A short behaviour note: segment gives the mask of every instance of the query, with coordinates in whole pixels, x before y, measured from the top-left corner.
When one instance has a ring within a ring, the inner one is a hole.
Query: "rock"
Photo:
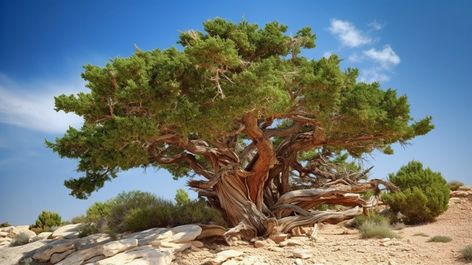
[[[216,254],[216,257],[214,261],[217,263],[222,263],[227,260],[231,258],[235,258],[243,255],[243,253],[239,251],[233,250],[225,250]]]
[[[304,265],[304,263],[301,259],[297,258],[296,260],[295,258],[294,265]]]
[[[90,235],[86,237],[78,239],[75,240],[74,245],[74,246],[76,250],[80,250],[96,246],[111,241],[111,239],[109,235],[101,233],[102,234],[96,234]]]
[[[171,229],[171,230],[173,234],[172,238],[172,242],[177,243],[186,242],[194,240],[195,238],[199,236],[202,231],[201,227],[197,225],[181,225],[183,226],[178,226]]]
[[[85,260],[88,260],[94,257],[99,255],[103,255],[103,251],[101,247],[90,247],[92,248],[83,249],[75,252],[66,257],[66,258],[58,263],[55,264],[60,265],[75,265],[84,263]]]
[[[106,258],[104,255],[97,255],[99,256],[92,257],[92,258],[85,261],[86,264],[90,264],[91,265],[98,261],[99,261]]]
[[[292,256],[296,258],[307,259],[312,257],[312,253],[308,250],[300,249],[295,249],[293,250],[292,251]]]
[[[472,191],[460,190],[455,190],[457,191],[452,191],[450,194],[451,197],[467,197],[472,196]]]
[[[175,243],[171,242],[161,241],[161,243],[158,247],[159,250],[165,251],[169,251],[172,253],[176,253],[181,252],[191,247],[192,245],[193,244],[189,242],[181,243]]]
[[[52,254],[50,259],[50,263],[54,264],[57,263],[62,260],[75,251],[75,249],[70,249],[66,251],[61,253],[56,253]]]
[[[266,242],[261,240],[258,240],[254,242],[254,247],[257,248],[261,248],[267,246],[267,243]]]
[[[61,239],[63,240],[59,240],[53,241],[46,245],[38,249],[33,256],[33,259],[40,262],[47,262],[54,253],[61,253],[67,251],[71,249],[74,249],[74,240],[72,239]]]
[[[141,247],[137,247],[121,253],[109,258],[103,259],[95,263],[97,265],[104,265],[127,264],[149,264],[149,265],[153,264],[166,265],[171,264],[173,257],[172,253],[165,251],[161,251],[150,246],[143,246]]]
[[[71,224],[60,227],[53,232],[51,236],[53,238],[77,238],[79,233],[79,229],[84,225],[79,223],[80,224]]]
[[[128,238],[126,239],[119,240],[117,241],[113,241],[106,243],[102,246],[103,251],[102,254],[106,257],[108,257],[116,255],[116,254],[124,251],[137,246],[138,244],[138,240],[133,238]]]
[[[23,234],[27,236],[29,240],[34,239],[32,238],[36,237],[36,233],[30,230],[28,226],[20,226],[18,227],[17,227],[12,231],[14,235],[13,238],[21,234]]]
[[[200,241],[196,240],[194,241],[191,242],[191,243],[193,247],[202,248],[204,247],[204,243]]]
[[[390,238],[384,238],[380,240],[382,241],[380,242],[387,242],[391,240]]]
[[[44,246],[45,242],[43,241],[37,241],[25,245],[14,247],[0,249],[0,264],[5,265],[14,265],[18,264],[22,260],[30,260],[31,257],[34,251],[35,250],[43,246]]]
[[[149,245],[152,241],[157,240],[163,240],[163,238],[168,238],[166,237],[172,236],[172,232],[169,229],[165,228],[154,228],[134,233],[128,235],[124,238],[133,238],[138,240],[138,246]],[[170,235],[169,233],[168,231],[170,231]]]
[[[301,240],[293,238],[290,239],[286,241],[288,246],[303,246],[304,244],[305,243],[301,241]]]
[[[0,237],[7,237],[9,233],[9,232],[4,231],[0,231]]]
[[[48,237],[53,233],[51,232],[41,232],[41,233],[37,235],[34,237],[33,238],[34,241],[38,240],[42,240],[50,238]]]
[[[288,236],[288,234],[282,233],[278,233],[274,234],[271,234],[269,238],[275,242],[277,244],[278,244],[286,240]]]

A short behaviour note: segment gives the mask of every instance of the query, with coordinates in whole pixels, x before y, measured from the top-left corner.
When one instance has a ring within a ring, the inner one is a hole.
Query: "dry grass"
[[[431,238],[427,241],[429,242],[433,242],[446,243],[452,241],[452,238],[451,238],[447,236],[435,236]]]

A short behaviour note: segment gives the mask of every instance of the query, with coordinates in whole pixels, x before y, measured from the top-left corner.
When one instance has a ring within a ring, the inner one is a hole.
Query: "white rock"
[[[243,255],[243,253],[239,251],[233,250],[224,250],[226,251],[222,251],[216,254],[216,257],[215,262],[220,263],[222,263],[227,260],[231,258],[233,258],[238,257]]]
[[[173,234],[172,238],[172,242],[176,243],[187,242],[194,240],[195,238],[201,234],[202,230],[201,226],[195,225],[181,225],[183,226],[178,226],[171,229],[171,230]]]
[[[270,235],[270,239],[271,239],[276,243],[278,244],[286,240],[288,236],[288,234],[282,233],[278,233]]]
[[[191,243],[193,247],[201,248],[204,247],[204,243],[200,241],[196,240],[194,241],[191,242]]]
[[[9,233],[10,232],[4,231],[0,231],[0,237],[7,237]]]
[[[32,251],[41,247],[46,243],[43,241],[38,241],[24,245],[15,247],[3,248],[1,249],[0,254],[0,264],[5,265],[14,265],[19,264],[20,260],[25,259],[29,259],[31,256]]]
[[[301,259],[297,258],[296,260],[295,258],[294,265],[304,265],[304,263]]]
[[[124,238],[133,238],[138,240],[138,246],[148,245],[149,244],[153,241],[159,238],[160,240],[159,236],[164,234],[170,230],[166,228],[153,228],[147,230],[134,233],[128,235]],[[172,236],[172,232],[170,232],[170,237]],[[165,234],[169,236],[169,233]]]
[[[60,265],[76,265],[84,263],[85,260],[88,260],[96,256],[102,255],[102,251],[103,251],[101,247],[91,247],[91,248],[80,250],[73,253],[68,256],[63,260],[58,263],[55,264]]]
[[[179,243],[177,243],[162,241],[160,246],[158,248],[159,250],[164,251],[169,251],[173,253],[176,253],[181,252],[189,248],[191,248],[192,244],[191,242]]]
[[[53,232],[51,236],[53,238],[77,238],[79,233],[79,229],[84,225],[79,223],[80,224],[71,224],[60,227]]]
[[[53,233],[51,232],[43,232],[39,234],[34,237],[33,238],[34,241],[38,240],[42,240],[50,238],[48,237]]]
[[[138,244],[138,239],[128,238],[116,241],[109,242],[102,245],[103,253],[104,256],[108,257],[116,255],[116,254],[124,251],[137,246]]]
[[[61,240],[58,240],[50,242],[46,245],[38,249],[33,256],[33,259],[40,262],[47,262],[54,253],[61,253],[67,251],[71,249],[74,249],[74,240],[70,239],[65,239]]]
[[[312,257],[312,253],[308,250],[300,249],[295,249],[293,250],[292,251],[292,256],[296,258],[307,259]]]
[[[74,249],[70,249],[66,251],[61,253],[54,253],[52,256],[51,254],[50,263],[54,264],[59,262],[60,261],[64,259],[69,255],[75,251]]]
[[[153,264],[166,265],[171,264],[173,257],[172,253],[167,251],[161,251],[150,246],[144,246],[140,247],[137,247],[108,258],[101,260],[94,264],[101,265],[105,265],[128,264]]]

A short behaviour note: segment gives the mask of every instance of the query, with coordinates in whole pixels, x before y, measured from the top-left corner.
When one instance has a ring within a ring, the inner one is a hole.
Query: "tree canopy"
[[[315,48],[315,35],[309,27],[302,28],[293,36],[287,34],[287,26],[272,21],[263,27],[245,21],[235,23],[219,18],[204,21],[204,31],[188,31],[180,33],[178,43],[182,47],[145,51],[137,49],[131,57],[113,59],[103,67],[86,65],[82,76],[86,81],[90,92],[71,95],[61,95],[55,98],[56,110],[75,113],[85,119],[82,128],[69,128],[65,135],[47,145],[61,156],[78,159],[78,172],[83,172],[84,176],[67,180],[65,184],[77,198],[85,198],[121,171],[139,167],[165,168],[176,177],[199,175],[207,180],[190,182],[191,186],[211,197],[211,192],[218,193],[215,204],[224,210],[229,207],[221,193],[224,177],[229,176],[240,184],[242,195],[260,211],[264,205],[269,207],[291,189],[291,178],[304,172],[316,179],[316,167],[308,167],[323,154],[348,154],[355,157],[377,150],[392,153],[391,144],[407,142],[417,136],[427,134],[433,127],[430,116],[416,121],[411,117],[406,95],[400,95],[393,89],[381,89],[380,83],[357,82],[358,70],[353,68],[341,69],[341,59],[334,54],[327,58],[314,59],[303,56],[302,49]],[[277,195],[270,196],[263,190],[270,190]]]

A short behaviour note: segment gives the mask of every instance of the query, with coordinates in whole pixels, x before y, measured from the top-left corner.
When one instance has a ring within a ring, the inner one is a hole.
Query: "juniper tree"
[[[65,184],[77,198],[85,198],[123,171],[139,167],[165,168],[176,178],[191,176],[188,184],[206,198],[211,206],[222,211],[228,223],[237,227],[232,230],[249,236],[269,234],[276,227],[283,231],[289,231],[298,226],[321,221],[335,222],[358,214],[358,208],[336,212],[321,212],[312,210],[319,204],[339,204],[349,206],[366,206],[367,202],[351,194],[378,187],[379,180],[359,181],[363,175],[324,169],[327,164],[335,162],[341,154],[358,157],[378,149],[391,154],[391,144],[404,143],[417,136],[425,134],[433,128],[429,117],[416,121],[411,118],[406,96],[399,96],[394,89],[382,90],[379,83],[357,82],[358,70],[353,68],[341,69],[339,56],[332,55],[328,58],[314,59],[303,56],[301,50],[315,48],[315,34],[306,26],[292,35],[287,34],[287,26],[272,21],[263,27],[245,21],[234,23],[220,18],[204,21],[204,31],[192,30],[180,33],[178,44],[182,47],[147,51],[137,49],[131,57],[113,59],[103,67],[86,65],[82,76],[86,81],[90,92],[71,95],[61,95],[55,98],[56,110],[75,113],[85,119],[82,128],[69,128],[65,135],[47,144],[62,157],[78,159],[78,170],[83,176],[67,180]]]

